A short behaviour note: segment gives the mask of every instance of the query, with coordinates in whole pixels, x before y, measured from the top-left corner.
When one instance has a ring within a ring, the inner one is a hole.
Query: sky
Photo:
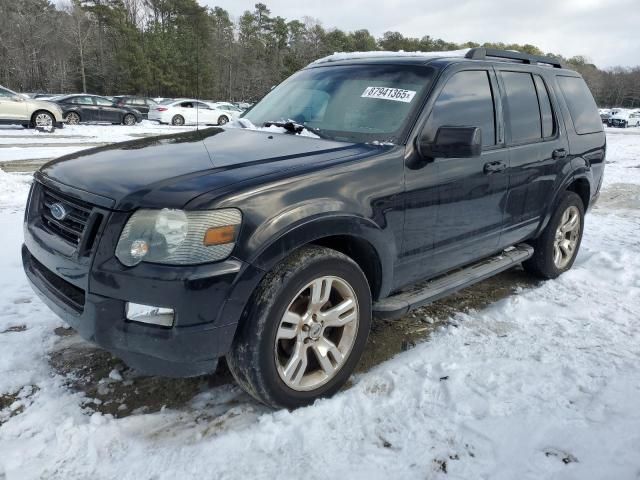
[[[326,29],[337,28],[348,31],[366,28],[377,38],[387,31],[398,31],[409,37],[429,36],[459,43],[467,41],[483,42],[530,43],[547,52],[559,53],[567,57],[582,55],[601,68],[640,65],[640,0],[394,0],[326,0],[318,1],[260,0],[268,6],[274,16],[282,16],[289,20],[302,19],[306,16],[319,20]],[[246,10],[252,10],[256,0],[198,0],[202,5],[223,7],[236,19]]]

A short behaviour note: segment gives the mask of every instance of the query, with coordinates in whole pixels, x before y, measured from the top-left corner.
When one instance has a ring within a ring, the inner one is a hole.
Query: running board
[[[530,258],[534,251],[532,247],[526,244],[520,244],[504,251],[499,254],[432,280],[420,283],[410,290],[402,292],[373,303],[373,313],[377,318],[392,319],[399,318],[412,310],[450,295],[458,291],[506,270]]]

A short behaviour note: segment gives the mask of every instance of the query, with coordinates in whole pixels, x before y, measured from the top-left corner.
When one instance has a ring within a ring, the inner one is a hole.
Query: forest
[[[17,91],[54,93],[85,92],[108,95],[127,94],[168,97],[196,97],[217,100],[254,101],[262,97],[273,86],[317,58],[339,51],[397,50],[414,51],[438,51],[480,46],[472,42],[457,44],[425,35],[420,38],[405,37],[402,33],[389,31],[376,39],[368,30],[344,31],[333,27],[327,28],[314,18],[288,19],[272,14],[267,5],[260,3],[236,19],[223,8],[205,8],[193,0],[74,0],[64,3],[47,0],[0,0],[0,84]],[[640,66],[602,70],[589,62],[587,58],[580,56],[563,60],[584,76],[600,106],[640,107]],[[485,43],[490,47],[512,49],[535,54],[562,57],[528,44]]]

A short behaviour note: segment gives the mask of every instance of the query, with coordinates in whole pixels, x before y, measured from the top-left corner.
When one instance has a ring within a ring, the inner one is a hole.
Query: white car
[[[609,118],[609,125],[613,127],[625,128],[632,127],[636,127],[640,126],[640,113],[635,112],[631,112],[627,110],[621,110],[614,114]]]
[[[148,119],[154,121],[164,124],[169,124],[178,126],[187,125],[224,125],[233,117],[229,112],[220,109],[214,108],[205,102],[193,99],[178,99],[174,100],[166,100],[149,110]]]
[[[227,102],[207,102],[211,107],[217,109],[222,110],[228,113],[232,118],[236,118],[240,116],[245,110],[237,106]]]

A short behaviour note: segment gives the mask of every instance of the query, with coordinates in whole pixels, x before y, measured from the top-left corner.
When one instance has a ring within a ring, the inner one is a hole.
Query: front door
[[[436,158],[424,163],[407,161],[406,172],[406,209],[402,260],[397,277],[409,284],[417,280],[434,276],[492,254],[498,249],[508,188],[508,158],[500,130],[501,108],[495,75],[491,68],[471,70],[458,70],[441,79],[434,95],[436,99],[424,124],[422,134],[434,141],[438,130],[441,126],[466,126],[481,127],[484,150],[479,158]]]

